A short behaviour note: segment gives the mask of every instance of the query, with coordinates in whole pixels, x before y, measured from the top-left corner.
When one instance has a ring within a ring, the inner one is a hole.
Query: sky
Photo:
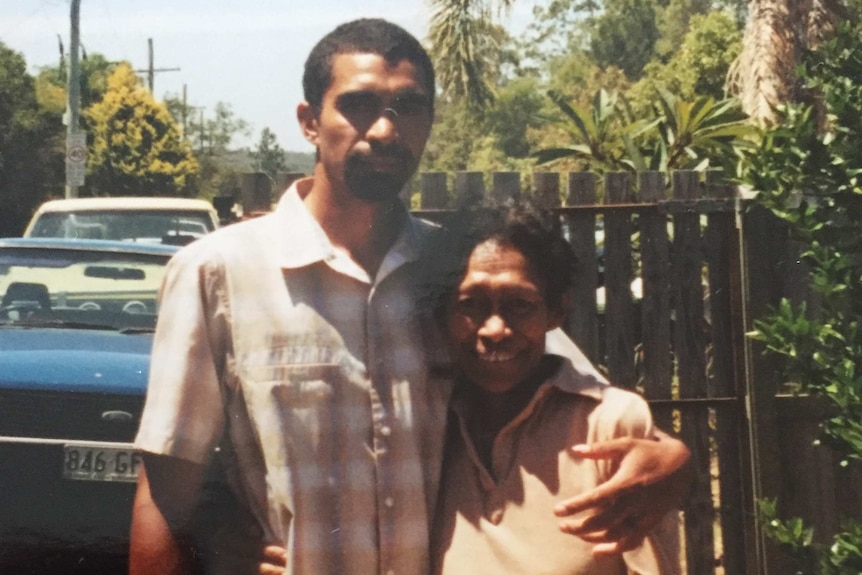
[[[154,68],[181,68],[177,71],[155,73],[154,92],[158,100],[168,95],[180,97],[185,86],[189,105],[204,107],[204,114],[211,114],[218,102],[229,103],[236,116],[251,124],[251,136],[233,142],[234,146],[254,146],[265,126],[274,131],[283,150],[310,152],[313,148],[302,138],[294,114],[297,103],[302,99],[301,76],[305,58],[316,41],[341,22],[361,17],[383,17],[400,25],[424,40],[432,11],[425,0],[196,0],[80,0],[80,40],[88,53],[100,53],[110,60],[128,60],[135,69],[144,70],[148,64],[148,38],[153,38]],[[23,55],[32,74],[42,67],[59,64],[58,34],[68,52],[70,29],[70,0],[0,0],[0,41]],[[506,20],[527,17],[534,0],[522,1]]]

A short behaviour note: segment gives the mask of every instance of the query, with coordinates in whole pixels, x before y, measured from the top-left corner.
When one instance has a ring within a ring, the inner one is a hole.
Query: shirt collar
[[[555,356],[562,360],[559,368],[540,388],[537,394],[541,393],[542,388],[556,388],[566,393],[585,396],[601,402],[604,390],[608,384],[592,365],[584,366],[580,362],[570,357]]]
[[[322,261],[333,267],[338,268],[337,261],[344,256],[336,250],[325,232],[302,200],[311,189],[313,178],[304,178],[295,182],[284,193],[279,201],[275,211],[278,229],[280,250],[279,259],[282,268],[300,268]],[[417,260],[420,254],[420,248],[427,232],[426,227],[419,224],[418,220],[406,214],[406,208],[400,203],[398,208],[405,212],[404,224],[399,235],[385,256],[377,275],[377,283],[403,264]]]
[[[545,354],[561,357],[563,361],[559,370],[549,379],[547,383],[563,391],[590,396],[597,400],[601,399],[603,389],[610,384],[580,349],[561,329],[557,328],[547,334]]]
[[[302,201],[302,197],[307,194],[313,182],[312,178],[304,178],[293,183],[282,195],[274,212],[279,249],[278,257],[281,268],[298,268],[331,258],[334,253],[333,246],[319,224]]]

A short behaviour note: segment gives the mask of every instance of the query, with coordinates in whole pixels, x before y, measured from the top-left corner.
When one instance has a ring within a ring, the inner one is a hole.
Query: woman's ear
[[[550,308],[549,322],[550,326],[548,330],[555,329],[563,326],[563,324],[570,310],[571,304],[571,294],[567,291],[566,293],[562,294],[557,305]]]
[[[316,147],[318,146],[319,124],[319,117],[314,107],[306,101],[303,101],[298,104],[296,113],[299,124],[303,134],[307,141]]]

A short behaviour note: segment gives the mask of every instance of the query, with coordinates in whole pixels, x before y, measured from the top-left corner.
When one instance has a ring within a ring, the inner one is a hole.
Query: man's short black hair
[[[570,245],[563,236],[559,219],[551,210],[540,208],[533,200],[522,198],[502,201],[490,199],[469,207],[462,208],[446,221],[446,232],[439,234],[429,244],[423,267],[424,278],[420,301],[440,313],[466,272],[467,263],[475,247],[487,241],[493,241],[512,246],[523,254],[543,285],[545,302],[548,307],[558,309],[562,307],[565,295],[572,286],[576,260]]]
[[[313,48],[305,63],[303,78],[304,98],[315,110],[319,110],[325,93],[332,81],[332,62],[335,55],[342,54],[369,53],[380,55],[390,63],[396,63],[405,60],[413,64],[421,71],[425,86],[433,103],[435,92],[435,77],[433,65],[427,52],[415,37],[399,26],[382,19],[358,19],[340,25],[321,39]]]

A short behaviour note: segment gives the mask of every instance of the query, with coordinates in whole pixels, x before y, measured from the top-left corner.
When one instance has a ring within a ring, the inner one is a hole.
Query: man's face
[[[333,59],[331,82],[323,97],[320,110],[313,111],[312,129],[306,127],[306,135],[319,151],[319,159],[329,181],[337,188],[346,189],[350,194],[368,201],[388,201],[396,197],[416,169],[430,131],[432,122],[431,97],[423,83],[421,70],[406,60],[390,63],[380,55],[369,53],[337,54]]]
[[[488,391],[503,392],[511,389],[527,378],[536,370],[544,353],[546,332],[561,325],[562,311],[550,309],[546,302],[543,284],[521,252],[507,244],[501,244],[492,240],[478,245],[470,256],[465,274],[451,300],[447,322],[447,335],[457,369],[473,383]]]

